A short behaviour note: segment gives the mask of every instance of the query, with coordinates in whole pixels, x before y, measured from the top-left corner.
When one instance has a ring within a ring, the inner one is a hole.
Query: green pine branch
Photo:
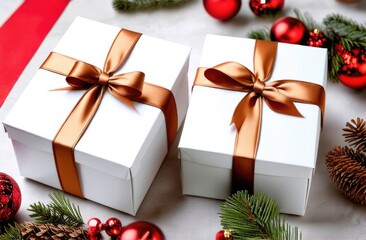
[[[256,29],[249,32],[248,31],[247,37],[253,39],[266,40],[270,40],[270,36],[269,29],[267,28],[259,28],[261,29]]]
[[[344,48],[349,51],[353,48],[357,47],[366,49],[366,26],[362,25],[351,19],[345,17],[339,14],[328,14],[323,20],[324,25],[326,26],[328,30],[333,36],[333,37],[340,41]]]
[[[253,196],[249,195],[247,191],[239,191],[226,199],[226,201],[221,205],[220,212],[221,224],[224,228],[232,231],[233,240],[252,239],[290,240],[297,240],[303,238],[297,227],[294,228],[290,226],[281,219],[278,205],[275,201],[263,193],[255,193]]]
[[[0,235],[0,240],[22,240],[21,228],[16,222],[14,226],[10,225],[3,230],[5,230],[3,234]]]
[[[150,9],[154,9],[164,7],[168,7],[177,6],[189,1],[190,0],[113,0],[112,5],[115,10],[122,11],[133,11]]]
[[[32,212],[29,216],[33,218],[36,223],[40,223],[42,224],[47,223],[51,223],[55,225],[61,224],[70,226],[79,227],[84,224],[80,211],[79,207],[70,202],[70,200],[64,196],[62,192],[55,192],[52,194],[48,194],[52,202],[46,205],[40,202],[36,203],[30,205],[29,211]]]

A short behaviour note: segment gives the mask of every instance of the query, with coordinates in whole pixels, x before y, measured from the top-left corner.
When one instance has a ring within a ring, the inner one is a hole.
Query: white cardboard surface
[[[165,120],[161,111],[157,108],[135,102],[136,111],[132,110],[106,92],[98,110],[87,130],[75,148],[75,157],[81,177],[81,183],[85,197],[111,207],[135,215],[167,152]],[[4,121],[5,126],[10,138],[12,138],[21,174],[56,188],[60,188],[53,160],[51,143],[58,130],[84,91],[49,91],[67,86],[64,76],[59,75],[40,69],[36,73],[32,80]],[[183,122],[188,104],[188,87],[187,76],[190,48],[182,45],[147,36],[142,35],[127,61],[116,74],[121,72],[140,71],[145,72],[145,81],[170,89],[174,94],[177,105],[179,125]],[[54,51],[95,65],[102,69],[109,49],[120,28],[115,27],[78,17],[68,29],[56,47]],[[44,166],[43,171],[35,170],[40,166]],[[104,197],[113,193],[115,197]]]
[[[263,104],[263,110],[260,141],[258,148],[255,171],[255,191],[263,191],[268,193],[279,201],[283,212],[304,215],[311,179],[316,162],[320,128],[320,109],[313,105],[295,103],[304,118],[292,117],[276,113]],[[193,91],[179,146],[182,165],[182,171],[183,193],[188,194],[223,199],[230,194],[232,158],[236,132],[234,125],[230,125],[233,111],[240,100],[244,97],[246,93],[196,86]],[[327,53],[324,49],[279,43],[274,70],[268,82],[283,79],[289,79],[313,82],[324,86],[326,81]],[[231,61],[238,62],[253,70],[253,58],[254,40],[213,35],[207,35],[201,59],[200,66],[205,67],[212,67],[222,62]],[[196,171],[197,177],[192,176],[192,171]],[[192,170],[200,165],[199,170]]]

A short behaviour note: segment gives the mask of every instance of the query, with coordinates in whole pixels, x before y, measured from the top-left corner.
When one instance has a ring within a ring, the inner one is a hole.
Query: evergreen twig
[[[339,14],[329,14],[324,18],[323,22],[329,31],[333,36],[333,38],[337,38],[341,43],[344,48],[349,51],[353,48],[356,47],[362,48],[366,48],[366,26],[362,25],[351,19],[349,19]]]
[[[281,219],[278,205],[274,200],[263,193],[255,193],[254,195],[250,196],[247,191],[240,191],[227,198],[227,199],[221,206],[220,216],[221,218],[221,224],[224,229],[228,229],[232,231],[232,235],[234,240],[247,239],[251,239],[292,240],[301,239],[301,234],[297,228],[293,228],[287,224]]]
[[[79,207],[76,206],[60,192],[55,192],[49,195],[52,201],[51,203],[46,205],[42,203],[38,202],[38,203],[31,204],[28,210],[32,212],[30,215],[35,221],[37,223],[51,223],[55,225],[61,224],[65,225],[78,227],[84,224],[80,211]]]
[[[248,33],[247,36],[249,38],[253,39],[266,40],[270,40],[270,36],[269,29],[267,28],[261,28],[259,29],[253,30]]]
[[[15,223],[15,225],[14,226],[10,225],[4,229],[5,231],[4,233],[0,235],[0,240],[22,240],[21,228],[19,224]]]
[[[187,2],[191,0],[113,0],[112,4],[114,9],[120,11],[133,11],[150,9],[154,9],[164,7],[168,7],[177,6]]]

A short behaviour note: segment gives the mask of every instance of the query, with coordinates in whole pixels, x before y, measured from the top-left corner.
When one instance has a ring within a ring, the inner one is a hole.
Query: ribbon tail
[[[325,107],[326,95],[324,87],[320,85],[313,83],[301,81],[285,80],[281,80],[270,83],[273,87],[277,88],[280,92],[284,94],[293,101],[296,102],[315,105],[319,107],[321,112],[321,126],[323,126],[323,122]]]
[[[232,173],[232,191],[233,193],[239,190],[247,189],[249,193],[253,194],[254,190],[255,159],[256,157],[259,141],[261,121],[262,115],[261,111],[263,103],[262,98],[251,97],[253,98],[248,98],[248,102],[252,103],[251,107],[251,111],[243,110],[246,113],[245,120],[242,125],[236,136],[236,142],[234,151]]]
[[[133,103],[130,99],[119,94],[115,91],[113,87],[109,87],[108,90],[109,93],[111,94],[126,105],[134,110],[136,110],[136,108]]]
[[[266,87],[264,91],[263,92],[264,99],[268,107],[273,111],[281,114],[288,115],[296,117],[303,117],[303,116],[299,111],[293,101],[294,100],[290,98],[285,94],[281,93],[278,89],[271,87]]]
[[[165,118],[166,124],[168,149],[172,145],[176,135],[178,128],[178,114],[175,100],[174,96],[172,92],[162,87],[153,84],[145,83],[144,88],[142,95],[134,100],[140,102],[159,108],[163,113]]]
[[[55,162],[61,186],[64,191],[83,198],[83,195],[77,171],[74,154],[74,149],[77,143],[80,139],[94,116],[102,99],[105,87],[94,86],[87,91],[79,101],[65,121],[57,134],[53,142],[53,150]]]

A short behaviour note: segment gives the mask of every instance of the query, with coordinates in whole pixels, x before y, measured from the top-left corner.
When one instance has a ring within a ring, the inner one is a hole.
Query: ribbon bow
[[[312,83],[302,81],[290,80],[281,80],[265,83],[271,76],[275,61],[277,49],[277,43],[273,42],[257,40],[254,53],[254,71],[252,72],[244,66],[235,62],[226,62],[218,65],[212,68],[199,68],[196,77],[194,85],[199,85],[237,91],[248,92],[245,96],[238,104],[233,114],[232,121],[235,125],[237,129],[236,141],[233,159],[232,190],[234,192],[240,189],[246,189],[250,192],[253,192],[254,184],[254,174],[255,160],[259,143],[263,100],[272,111],[282,114],[298,117],[303,117],[296,107],[294,102],[314,104],[320,107],[323,117],[325,102],[325,92],[322,86]]]
[[[121,74],[113,76],[111,72],[105,72],[101,71],[98,67],[92,65],[81,61],[76,61],[73,67],[70,72],[66,78],[66,80],[71,87],[70,90],[75,89],[88,89],[96,87],[99,88],[106,88],[114,96],[127,105],[134,109],[135,109],[134,105],[130,99],[133,99],[141,96],[144,83],[144,73],[139,71]]]
[[[132,100],[147,104],[159,108],[164,113],[167,129],[167,133],[168,147],[173,142],[177,129],[177,111],[174,97],[170,90],[153,84],[144,83],[144,73],[138,71],[116,75],[112,75],[124,64],[142,34],[140,33],[122,29],[116,37],[110,49],[105,61],[103,71],[97,67],[61,54],[52,52],[40,68],[66,76],[66,81],[71,86],[55,90],[73,90],[86,89],[84,94],[77,103],[59,130],[52,143],[54,156],[57,170],[61,186],[64,191],[78,196],[83,197],[74,157],[74,148],[82,136],[95,114],[102,100],[103,95],[106,89],[114,96],[135,110]]]

